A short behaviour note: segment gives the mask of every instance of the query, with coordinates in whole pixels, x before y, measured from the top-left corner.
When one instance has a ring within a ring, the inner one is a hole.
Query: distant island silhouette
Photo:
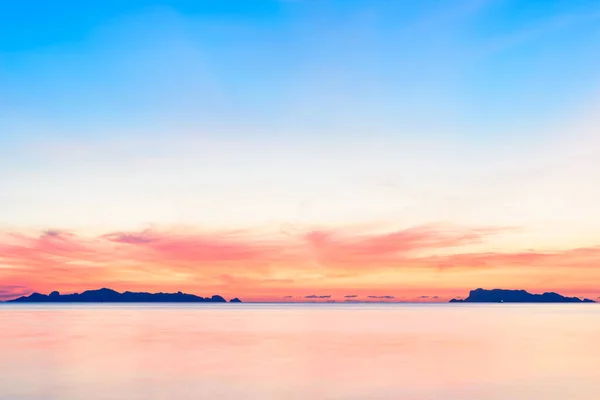
[[[554,292],[548,292],[541,294],[532,294],[524,290],[512,290],[496,289],[488,290],[480,288],[470,291],[468,298],[462,299],[452,299],[449,303],[500,303],[504,302],[509,303],[595,303],[595,301],[588,299],[582,299],[575,297],[566,297]]]
[[[38,293],[34,293],[28,296],[24,296],[11,300],[5,301],[8,303],[104,303],[108,302],[115,303],[199,303],[203,302],[218,303],[226,303],[227,301],[222,296],[214,295],[211,297],[202,297],[190,294],[180,292],[174,293],[160,293],[132,292],[128,291],[121,293],[111,289],[105,288],[95,290],[89,290],[79,293],[61,295],[58,291],[54,291],[48,295]],[[229,301],[232,303],[241,303],[242,301],[238,298],[234,298]]]

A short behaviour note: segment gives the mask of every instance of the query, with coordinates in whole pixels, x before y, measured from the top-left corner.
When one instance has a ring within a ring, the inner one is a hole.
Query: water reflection
[[[597,365],[600,358],[600,306],[591,305],[279,305],[216,305],[122,306],[0,306],[0,400],[62,399],[381,399],[600,399],[600,372]]]

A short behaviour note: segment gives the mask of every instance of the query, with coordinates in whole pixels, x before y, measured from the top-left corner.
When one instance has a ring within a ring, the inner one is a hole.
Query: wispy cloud
[[[306,260],[315,261],[330,267],[376,265],[381,263],[415,259],[415,253],[421,250],[434,250],[481,242],[487,237],[503,230],[494,228],[470,229],[431,225],[387,233],[368,234],[352,231],[337,230],[333,231],[322,230],[299,233],[294,236],[284,235],[274,236],[245,230],[204,233],[192,230],[146,230],[138,232],[114,232],[95,237],[85,237],[58,230],[49,230],[38,236],[10,233],[0,234],[0,263],[17,269],[51,268],[63,268],[76,263],[90,268],[100,266],[114,268],[114,264],[118,262],[161,265],[181,271],[200,270],[205,267],[220,265],[260,268],[274,263],[300,263]],[[262,279],[285,279],[266,276]],[[447,265],[440,261],[438,265]]]
[[[418,270],[433,273],[496,270],[501,272],[509,268],[521,268],[525,271],[534,271],[539,267],[564,268],[590,268],[600,263],[600,246],[553,251],[497,252],[459,252],[463,245],[483,242],[489,237],[505,230],[498,228],[481,228],[469,229],[440,225],[431,225],[386,233],[367,233],[354,230],[314,230],[293,235],[274,235],[248,230],[206,233],[190,229],[146,230],[135,232],[114,232],[94,237],[87,237],[60,230],[48,230],[37,236],[13,233],[0,234],[0,279],[6,287],[22,287],[16,291],[80,290],[101,285],[124,289],[165,290],[172,288],[196,291],[200,288],[225,294],[245,295],[249,292],[260,298],[272,296],[280,299],[288,294],[317,289],[327,290],[327,295],[309,295],[305,299],[343,298],[349,300],[363,296],[373,299],[394,299],[394,296],[365,292],[372,289],[389,290],[388,286],[369,281],[373,274],[392,277],[401,270]],[[343,295],[349,286],[358,294]],[[360,285],[345,286],[349,279]],[[10,295],[7,288],[2,296]],[[430,254],[443,250],[441,254]]]
[[[7,299],[10,299],[18,297],[29,294],[32,292],[29,288],[19,285],[4,285],[0,284],[0,301]]]
[[[359,235],[346,235],[328,231],[313,231],[303,235],[313,255],[319,262],[326,264],[353,264],[363,266],[367,262],[375,262],[396,261],[400,259],[410,257],[412,253],[423,250],[438,249],[461,246],[481,242],[487,237],[506,231],[506,229],[490,228],[464,230],[442,225],[429,225],[383,234]]]
[[[551,252],[549,251],[538,251],[532,250],[524,252],[508,253],[472,253],[438,256],[434,256],[421,259],[420,262],[443,269],[450,268],[491,268],[501,266],[512,266],[533,267],[538,266],[553,267],[580,267],[587,268],[594,267],[600,259],[600,246],[589,247],[563,250]]]

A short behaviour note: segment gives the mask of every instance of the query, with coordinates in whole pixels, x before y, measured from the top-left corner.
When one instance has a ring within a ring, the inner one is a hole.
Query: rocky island
[[[524,290],[514,290],[496,289],[488,290],[480,288],[470,291],[468,298],[462,299],[453,299],[449,301],[452,303],[534,303],[594,303],[594,301],[589,299],[582,299],[575,297],[566,297],[554,292],[548,292],[541,294],[532,294]]]
[[[190,294],[180,292],[176,293],[160,293],[132,292],[128,291],[121,293],[111,289],[105,288],[95,290],[89,290],[81,293],[67,294],[61,294],[55,291],[48,295],[37,293],[6,301],[9,303],[104,303],[108,302],[113,303],[202,303],[206,302],[217,303],[225,303],[228,301],[218,295],[214,295],[211,297],[202,297]],[[229,301],[233,303],[241,303],[241,299],[235,298]]]

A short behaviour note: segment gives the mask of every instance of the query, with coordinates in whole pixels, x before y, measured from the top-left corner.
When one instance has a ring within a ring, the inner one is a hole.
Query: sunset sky
[[[43,1],[26,0],[0,2],[0,301],[31,293],[58,290],[65,293],[108,287],[116,290],[186,292],[205,296],[217,294],[249,301],[446,301],[479,287],[550,291],[597,299],[600,295],[600,3],[596,0],[168,0]]]

